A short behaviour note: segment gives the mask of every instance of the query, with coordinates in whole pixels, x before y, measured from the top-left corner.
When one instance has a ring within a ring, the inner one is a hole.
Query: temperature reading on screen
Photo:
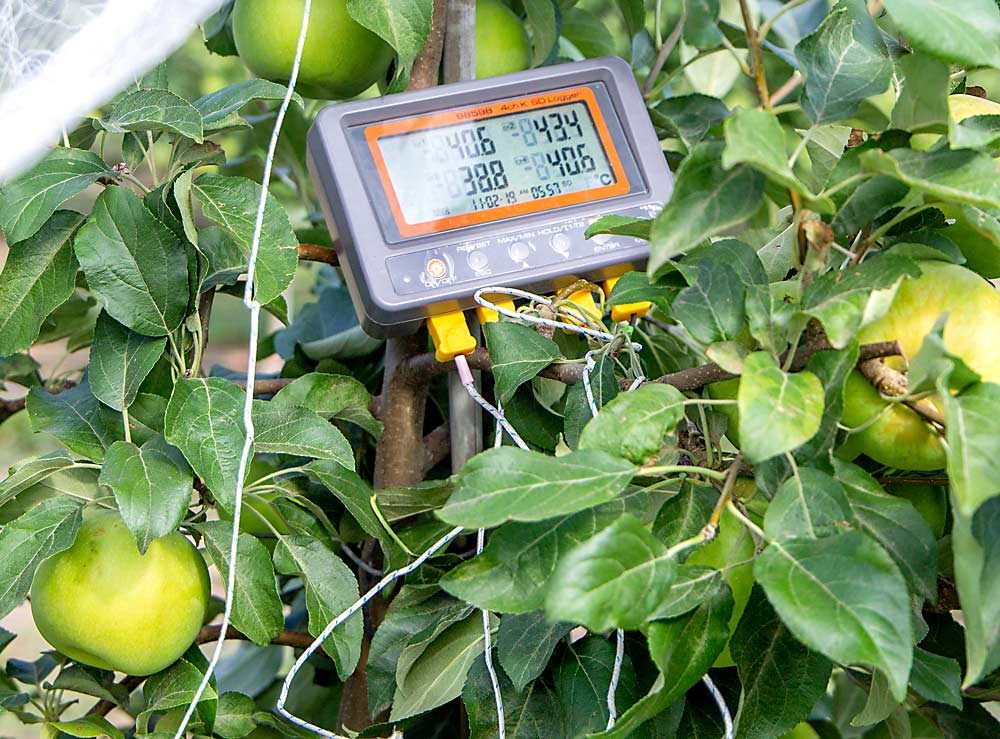
[[[571,102],[527,100],[514,101],[431,117],[408,129],[375,136],[379,166],[389,182],[397,217],[402,217],[401,231],[422,224],[437,224],[446,228],[618,194],[628,190],[602,121],[595,120],[596,107],[573,94],[561,96]]]

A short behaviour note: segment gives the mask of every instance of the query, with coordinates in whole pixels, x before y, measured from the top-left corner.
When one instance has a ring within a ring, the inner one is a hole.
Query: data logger
[[[428,317],[473,307],[473,294],[482,287],[500,285],[549,291],[574,278],[601,280],[621,274],[623,265],[641,266],[648,255],[648,244],[640,239],[607,235],[586,239],[583,233],[598,217],[611,214],[647,218],[657,215],[671,192],[672,178],[629,64],[618,58],[603,58],[539,68],[509,75],[333,105],[320,112],[308,136],[308,162],[357,312],[367,332],[382,337],[411,333]]]

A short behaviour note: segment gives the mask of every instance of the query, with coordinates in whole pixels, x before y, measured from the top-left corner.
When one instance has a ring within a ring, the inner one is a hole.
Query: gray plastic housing
[[[332,105],[320,111],[308,135],[308,163],[361,325],[372,336],[385,337],[411,334],[431,315],[474,307],[473,293],[481,287],[508,286],[546,292],[582,276],[595,281],[621,274],[623,263],[641,268],[648,255],[648,243],[634,238],[601,236],[587,241],[582,234],[595,218],[610,214],[639,217],[655,216],[669,197],[673,179],[629,65],[618,57],[607,57],[540,68],[493,78]],[[583,86],[593,89],[631,186],[627,194],[406,239],[398,232],[363,134],[366,126],[396,119]],[[423,268],[432,259],[447,266],[445,278],[431,278]]]

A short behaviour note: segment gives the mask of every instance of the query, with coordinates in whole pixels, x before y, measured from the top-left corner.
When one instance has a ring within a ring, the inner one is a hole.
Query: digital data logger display
[[[373,125],[364,132],[400,233],[415,236],[627,193],[630,187],[592,89],[578,88]]]
[[[545,66],[519,73],[331,105],[319,113],[308,136],[308,163],[353,301],[365,329],[376,336],[411,333],[430,315],[472,307],[477,288],[499,285],[548,291],[580,278],[602,280],[641,267],[648,254],[648,243],[636,237],[600,234],[588,239],[587,228],[602,215],[648,219],[659,213],[670,194],[673,180],[630,65],[616,57]]]

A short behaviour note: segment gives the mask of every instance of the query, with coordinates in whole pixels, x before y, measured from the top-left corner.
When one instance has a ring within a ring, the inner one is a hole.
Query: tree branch
[[[763,64],[760,40],[746,0],[739,0],[740,7],[752,63],[751,70],[759,101],[765,110],[771,110],[771,104]]]
[[[423,477],[438,464],[448,457],[450,450],[450,432],[447,424],[442,424],[426,435],[423,442],[424,452]]]
[[[889,397],[897,397],[905,395],[908,391],[908,379],[906,375],[891,368],[877,359],[870,359],[859,363],[858,368],[861,373],[880,394]],[[928,399],[904,399],[900,401],[926,421],[938,427],[943,430],[947,424],[944,416]]]
[[[339,258],[335,250],[327,247],[313,244],[298,244],[298,259],[301,261],[310,261],[319,262],[335,266],[339,266]]]
[[[269,643],[273,645],[287,646],[299,649],[305,649],[312,643],[313,637],[307,633],[285,629]],[[217,624],[203,626],[195,640],[196,644],[201,645],[217,641],[221,632],[221,625]],[[128,695],[135,691],[149,676],[135,676],[129,675],[122,679],[117,685],[126,689]],[[101,700],[90,709],[86,715],[91,716],[105,716],[118,705],[111,701]],[[226,633],[226,640],[236,640],[249,641],[248,637],[230,626]]]

